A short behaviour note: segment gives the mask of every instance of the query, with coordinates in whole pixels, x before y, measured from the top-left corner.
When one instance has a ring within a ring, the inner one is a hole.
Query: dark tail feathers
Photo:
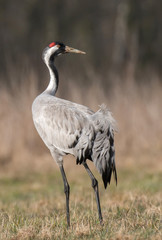
[[[114,139],[113,134],[111,132],[108,134],[109,136],[110,147],[109,152],[109,160],[108,160],[106,165],[105,170],[104,169],[102,173],[102,177],[104,184],[105,190],[107,187],[107,183],[109,183],[110,185],[112,173],[113,171],[114,178],[116,182],[116,186],[117,184],[117,173],[115,163],[115,156]]]
[[[92,152],[92,158],[95,165],[97,169],[102,176],[103,182],[104,182],[105,190],[107,187],[108,182],[110,184],[112,173],[112,171],[117,185],[117,175],[115,163],[115,156],[114,139],[114,135],[113,130],[110,125],[109,128],[108,127],[107,131],[99,131],[96,136],[93,147]]]

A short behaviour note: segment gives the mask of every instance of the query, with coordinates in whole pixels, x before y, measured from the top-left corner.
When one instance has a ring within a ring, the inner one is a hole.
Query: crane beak
[[[69,52],[81,54],[87,54],[85,52],[78,50],[68,46],[65,46],[65,53],[69,53]]]

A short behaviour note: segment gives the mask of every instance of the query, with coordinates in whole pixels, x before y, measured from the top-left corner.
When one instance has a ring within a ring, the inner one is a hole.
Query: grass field
[[[100,193],[104,222],[104,226],[100,226],[98,219],[96,204],[93,191],[90,180],[83,169],[79,170],[76,168],[83,168],[74,165],[72,170],[68,167],[67,175],[71,188],[70,202],[71,218],[71,228],[67,230],[65,207],[65,198],[63,188],[62,180],[59,172],[55,170],[47,174],[34,174],[16,177],[1,177],[0,182],[0,239],[10,239],[14,240],[19,239],[162,239],[161,233],[162,229],[161,208],[162,191],[161,187],[162,177],[161,173],[157,171],[156,173],[142,169],[119,169],[118,174],[119,183],[117,187],[113,181],[109,188],[105,191],[101,180],[98,174],[93,170],[99,181]]]

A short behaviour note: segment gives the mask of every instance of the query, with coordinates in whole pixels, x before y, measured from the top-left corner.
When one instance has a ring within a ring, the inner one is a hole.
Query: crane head
[[[55,57],[60,55],[63,54],[67,53],[71,53],[86,54],[86,53],[77,49],[71,48],[73,47],[65,46],[63,43],[59,42],[53,42],[51,43],[44,49],[42,57],[45,62],[49,60],[50,58],[50,60],[54,60]]]

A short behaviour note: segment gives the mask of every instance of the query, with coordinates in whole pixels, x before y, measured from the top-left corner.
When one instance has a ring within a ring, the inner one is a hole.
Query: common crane
[[[102,177],[105,189],[106,189],[108,183],[110,184],[112,172],[113,172],[117,185],[117,176],[115,162],[114,135],[115,127],[115,121],[110,113],[104,105],[101,105],[100,109],[96,112],[94,112],[90,109],[88,107],[59,98],[55,96],[58,87],[59,79],[57,70],[54,64],[54,61],[57,56],[67,53],[74,53],[85,54],[85,52],[66,46],[62,43],[58,42],[53,42],[44,49],[42,57],[49,71],[50,76],[50,80],[48,85],[44,92],[37,96],[32,105],[32,112],[34,124],[41,138],[50,151],[52,156],[55,160],[60,169],[63,180],[66,199],[66,207],[67,225],[70,226],[69,198],[70,192],[70,187],[67,180],[63,166],[63,155],[71,154],[75,156],[77,164],[82,164],[86,170],[92,182],[92,186],[94,190],[96,199],[100,223],[102,224],[102,215],[101,211],[98,187],[98,182],[87,165],[87,159],[92,161]]]

